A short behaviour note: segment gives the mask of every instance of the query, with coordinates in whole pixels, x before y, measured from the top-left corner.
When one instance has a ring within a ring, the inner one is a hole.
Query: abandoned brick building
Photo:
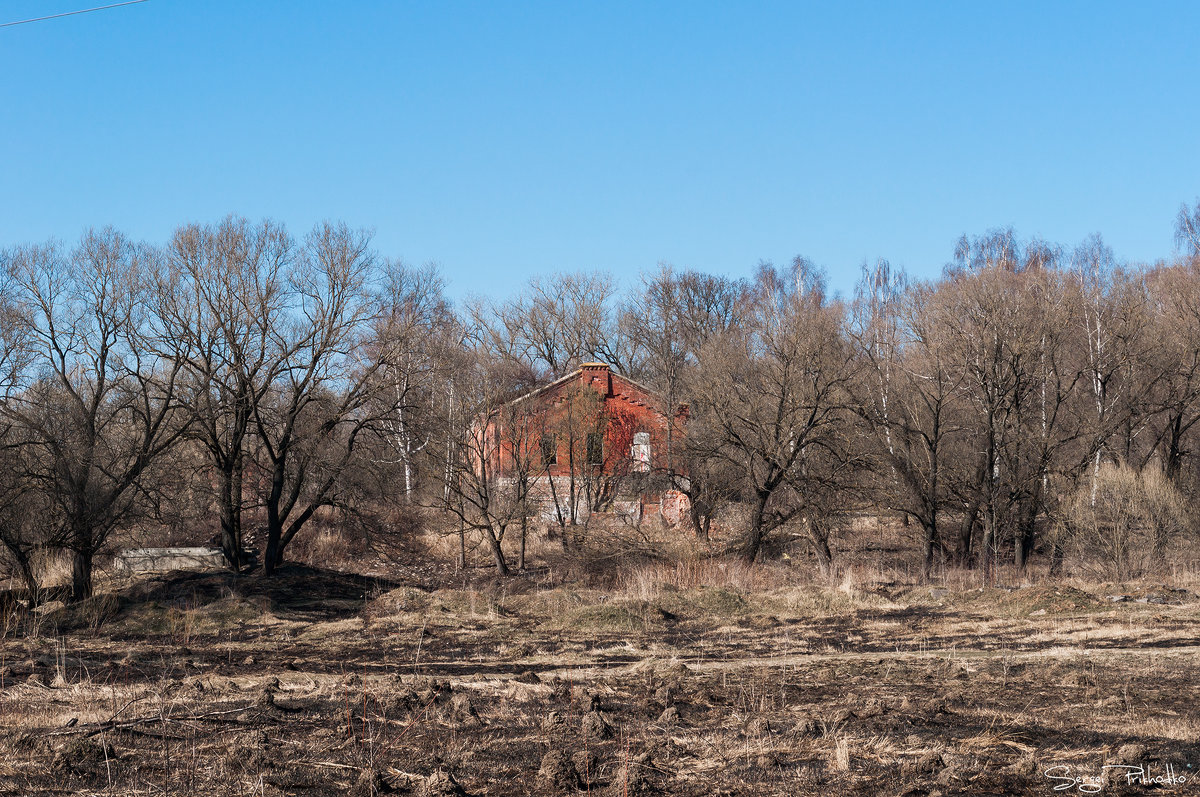
[[[519,479],[528,486],[528,494],[548,519],[560,513],[575,522],[595,512],[613,511],[638,518],[658,513],[664,504],[673,520],[679,512],[679,496],[671,488],[669,472],[679,473],[680,463],[672,461],[671,445],[682,439],[687,415],[686,405],[668,412],[661,395],[615,372],[605,363],[589,362],[553,382],[509,402],[489,416],[484,436],[491,475],[510,484]]]

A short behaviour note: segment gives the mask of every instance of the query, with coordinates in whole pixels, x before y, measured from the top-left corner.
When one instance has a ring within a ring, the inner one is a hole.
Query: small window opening
[[[587,464],[595,466],[602,465],[604,461],[603,452],[603,433],[591,433],[587,435]]]
[[[636,432],[633,438],[632,453],[633,468],[634,472],[643,473],[649,472],[651,468],[651,453],[650,434],[647,432]]]

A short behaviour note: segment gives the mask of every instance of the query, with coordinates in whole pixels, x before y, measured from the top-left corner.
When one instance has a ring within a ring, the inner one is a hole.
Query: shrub
[[[1126,465],[1101,465],[1093,479],[1085,479],[1064,503],[1061,532],[1065,535],[1067,546],[1084,566],[1106,574],[1116,580],[1136,578],[1158,563],[1191,532],[1191,525],[1185,500],[1172,483],[1155,467],[1137,470]]]

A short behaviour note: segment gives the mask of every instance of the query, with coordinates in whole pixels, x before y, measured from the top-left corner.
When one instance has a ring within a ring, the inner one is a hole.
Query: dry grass
[[[1200,766],[1200,726],[1191,697],[1200,673],[1194,629],[1200,616],[1195,569],[1181,568],[1135,584],[1048,581],[1042,573],[1001,573],[996,586],[974,573],[942,570],[939,583],[923,584],[874,555],[850,556],[830,581],[817,578],[794,548],[786,559],[754,567],[718,557],[688,537],[647,528],[625,550],[598,536],[587,557],[564,557],[558,540],[530,537],[531,572],[508,580],[491,578],[484,553],[473,549],[467,572],[454,568],[455,538],[427,542],[447,560],[435,571],[423,559],[387,581],[299,568],[270,581],[184,574],[130,584],[80,607],[54,606],[4,627],[0,648],[0,794],[372,795],[377,794],[755,794],[1048,793],[1044,769],[1054,761],[1092,768],[1136,753],[1146,762]],[[651,557],[644,548],[657,534],[664,546]]]
[[[681,560],[657,562],[634,567],[619,576],[620,591],[625,597],[643,600],[653,600],[659,597],[664,589],[675,591],[712,587],[724,588],[744,593],[762,591],[786,583],[786,576],[776,566],[753,566],[736,559],[690,558]]]

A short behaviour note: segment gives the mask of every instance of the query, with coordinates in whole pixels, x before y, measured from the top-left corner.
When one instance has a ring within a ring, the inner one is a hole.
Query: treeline
[[[910,528],[926,576],[940,561],[990,569],[1004,559],[1023,569],[1036,551],[1057,571],[1070,556],[1098,557],[1117,574],[1132,574],[1161,560],[1187,535],[1200,481],[1195,455],[1200,414],[1200,204],[1177,217],[1178,259],[1149,266],[1120,265],[1098,236],[1070,249],[1000,231],[960,240],[940,281],[912,281],[884,261],[865,266],[851,300],[827,296],[820,272],[802,257],[783,269],[764,263],[748,281],[663,267],[625,294],[604,273],[562,274],[534,280],[512,298],[451,307],[436,268],[412,268],[376,254],[366,233],[324,223],[299,240],[276,223],[238,219],[179,228],[164,247],[135,243],[114,230],[91,231],[70,248],[52,242],[0,251],[0,536],[5,564],[37,594],[39,561],[52,552],[70,555],[74,598],[90,595],[93,563],[119,533],[181,527],[212,531],[232,568],[245,568],[247,527],[262,531],[264,572],[278,568],[289,545],[321,516],[384,536],[399,505],[439,506],[485,537],[504,572],[504,529],[532,514],[519,485],[478,484],[477,418],[585,361],[598,360],[660,392],[669,406],[688,405],[687,432],[673,439],[661,475],[691,498],[693,531],[706,537],[714,516],[738,516],[736,554],[753,561],[772,533],[784,527],[806,539],[821,570],[830,569],[837,536],[864,512],[896,515]]]

